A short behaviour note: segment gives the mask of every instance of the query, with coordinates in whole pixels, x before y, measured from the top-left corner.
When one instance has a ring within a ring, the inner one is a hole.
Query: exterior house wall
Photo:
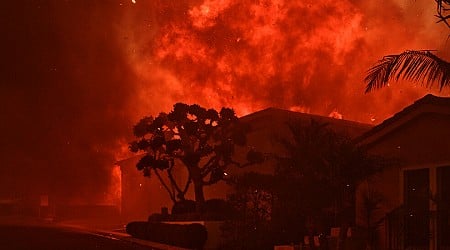
[[[403,203],[403,184],[402,171],[409,169],[431,168],[442,166],[450,166],[450,116],[445,116],[430,113],[419,116],[415,119],[382,137],[375,143],[368,145],[370,153],[393,159],[398,161],[398,165],[386,169],[381,173],[369,179],[370,187],[379,191],[383,196],[384,200],[382,205],[384,210],[389,211],[399,206]]]
[[[367,225],[367,217],[365,217],[363,202],[363,194],[367,194],[368,190],[377,195],[381,200],[379,207],[372,215],[371,219],[373,222],[381,220],[390,213],[405,204],[405,173],[415,169],[428,169],[429,177],[428,176],[430,197],[436,196],[437,184],[436,168],[450,165],[450,115],[447,109],[440,108],[437,112],[431,112],[429,106],[398,119],[397,124],[391,125],[374,135],[366,139],[367,145],[371,153],[398,160],[396,166],[391,167],[361,184],[357,192],[357,223],[362,226]],[[380,249],[387,249],[389,244],[386,220],[384,220],[385,223],[379,226],[378,242]],[[436,218],[430,217],[430,236],[429,249],[436,249],[437,240],[436,233]],[[429,211],[436,211],[436,205],[429,199]]]
[[[449,160],[450,138],[450,115],[445,115],[434,113],[425,113],[411,120],[407,123],[388,133],[381,138],[375,143],[369,145],[370,152],[388,157],[398,158],[402,161],[401,164],[407,166],[412,166],[417,165],[418,167],[424,164],[446,162]]]
[[[247,143],[244,147],[236,146],[236,152],[233,158],[238,162],[242,163],[246,162],[246,154],[251,149],[271,155],[286,155],[284,148],[280,141],[282,139],[291,140],[291,133],[287,123],[295,122],[299,122],[304,125],[310,124],[312,120],[321,123],[325,123],[329,124],[329,128],[334,130],[339,133],[347,135],[351,137],[356,137],[369,130],[373,126],[355,122],[283,110],[271,108],[240,118],[242,122],[250,126],[250,130],[247,136]],[[122,214],[127,218],[145,220],[150,214],[160,212],[162,207],[172,208],[172,204],[164,187],[161,186],[156,176],[147,177],[143,177],[142,172],[136,170],[136,163],[141,157],[137,156],[132,158],[121,161],[117,163],[121,167],[122,175]],[[250,171],[266,174],[273,174],[277,163],[273,157],[270,157],[261,164],[257,164],[242,168],[231,166],[226,171],[230,176],[239,175]],[[232,187],[223,181],[218,183],[204,188],[205,199],[226,199],[227,194],[232,193]],[[186,179],[187,173],[183,166],[180,166],[176,172],[178,180],[182,181]],[[192,186],[186,195],[186,199],[195,199]]]
[[[405,175],[413,169],[428,169],[428,183],[431,196],[436,196],[438,181],[438,167],[450,166],[450,98],[440,98],[429,95],[423,98],[374,128],[369,125],[276,109],[266,109],[240,119],[251,126],[251,130],[247,137],[248,141],[246,147],[237,147],[236,158],[237,162],[245,162],[245,153],[252,148],[260,152],[279,155],[284,155],[283,147],[280,142],[280,138],[290,140],[290,133],[287,122],[297,121],[306,124],[313,120],[322,123],[328,123],[330,128],[339,133],[346,134],[353,138],[365,133],[359,140],[360,144],[368,147],[370,153],[398,160],[398,164],[385,169],[380,173],[371,177],[359,185],[356,192],[356,223],[361,226],[366,226],[368,217],[371,225],[381,221],[378,232],[376,249],[388,249],[388,243],[392,241],[388,233],[392,229],[386,218],[405,203]],[[161,186],[157,178],[145,178],[135,167],[138,157],[119,162],[122,172],[122,211],[130,217],[144,219],[150,214],[160,211],[161,206],[171,207],[171,202],[167,197],[167,193]],[[231,175],[236,175],[251,171],[269,174],[273,173],[276,162],[272,160],[268,160],[261,165],[256,165],[243,169],[231,168],[226,171]],[[205,188],[205,199],[224,198],[231,191],[231,187],[222,182]],[[429,249],[437,249],[436,225],[437,221],[435,217],[430,219],[429,227],[430,233]],[[368,215],[367,210],[364,206],[364,197],[369,195],[372,199],[379,200],[377,208]],[[436,211],[436,205],[430,200],[428,206],[430,211]],[[181,168],[178,174],[181,181],[186,174]],[[186,197],[193,200],[193,193],[189,192]],[[404,249],[400,242],[399,247],[394,249]]]

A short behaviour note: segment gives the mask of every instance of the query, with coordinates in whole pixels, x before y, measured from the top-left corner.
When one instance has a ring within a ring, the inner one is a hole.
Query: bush
[[[148,222],[158,222],[165,221],[169,219],[169,215],[165,214],[158,213],[155,213],[151,214],[148,218]]]
[[[197,223],[181,225],[179,224],[155,223],[151,222],[129,222],[126,227],[126,232],[133,237],[165,244],[187,248],[196,249],[201,249],[205,243],[207,238],[207,233],[206,228],[202,225]]]
[[[196,205],[195,201],[191,200],[182,200],[184,201],[179,201],[174,204],[172,208],[172,214],[174,215],[178,214],[182,214],[195,213],[196,211]]]
[[[210,199],[205,202],[205,216],[206,214],[208,218],[210,218],[218,220],[224,220],[229,219],[235,216],[237,212],[235,208],[228,202],[224,200],[220,199]]]
[[[172,214],[166,220],[184,221],[193,220],[224,220],[232,218],[236,213],[236,209],[228,202],[224,200],[220,199],[209,199],[211,200],[206,200],[203,206],[203,212],[199,214],[196,210],[196,205],[195,201],[189,200],[180,201],[174,204],[172,208]],[[155,215],[153,219],[157,219]]]

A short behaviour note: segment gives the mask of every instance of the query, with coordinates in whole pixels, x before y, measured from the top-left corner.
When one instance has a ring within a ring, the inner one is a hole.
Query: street
[[[105,235],[90,233],[68,228],[52,226],[24,225],[0,225],[0,245],[2,249],[8,249],[15,250],[38,249],[55,250],[59,249],[63,250],[96,249],[106,249],[110,250],[131,249],[142,250],[155,249],[128,241]]]

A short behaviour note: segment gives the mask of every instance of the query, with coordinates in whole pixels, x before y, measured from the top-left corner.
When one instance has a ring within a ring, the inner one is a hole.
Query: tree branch
[[[212,170],[213,168],[211,167],[215,164],[212,163],[217,163],[217,156],[212,156],[214,157],[211,157],[207,163],[201,168],[201,175],[202,177],[206,177]]]
[[[187,181],[183,190],[183,195],[186,193],[189,188],[190,185],[192,181],[191,179],[191,175],[192,174],[188,173],[188,177]]]
[[[450,6],[450,1],[448,0],[435,0],[436,4],[436,9],[437,15],[435,15],[439,20],[438,19],[437,23],[442,22],[449,28],[450,28],[450,25],[447,20],[450,18],[450,15],[447,15],[446,12],[450,10],[450,8],[445,6]]]
[[[157,169],[153,169],[155,174],[158,178],[160,182],[165,188],[169,194],[170,197],[173,202],[176,203],[176,201],[175,194],[171,192],[170,188],[168,186],[163,179],[159,173]]]
[[[175,180],[172,174],[172,168],[171,168],[167,170],[169,181],[170,179],[171,184],[176,190],[179,196],[180,197],[184,197],[184,193],[183,192],[178,185]]]

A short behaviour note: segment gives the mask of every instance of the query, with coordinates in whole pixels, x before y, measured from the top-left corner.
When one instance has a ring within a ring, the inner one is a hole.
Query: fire
[[[217,19],[219,14],[225,10],[231,5],[232,1],[220,0],[207,0],[199,6],[195,6],[189,10],[189,14],[191,18],[192,22],[195,27],[200,29],[215,26],[215,19]]]
[[[120,208],[121,206],[122,185],[121,180],[121,173],[120,166],[116,165],[114,165],[111,170],[110,177],[111,183],[110,181],[109,189],[105,196],[105,203],[108,204],[113,204]]]
[[[370,95],[364,95],[363,77],[367,69],[385,54],[400,52],[405,49],[435,48],[441,34],[439,25],[434,24],[433,15],[421,15],[412,2],[384,1],[380,4],[349,0],[337,1],[329,0],[311,1],[263,0],[206,0],[175,3],[161,0],[143,7],[154,11],[144,20],[151,20],[148,32],[133,33],[132,39],[126,41],[126,51],[138,48],[146,48],[142,54],[126,53],[130,63],[141,80],[136,86],[140,93],[139,101],[141,109],[135,109],[136,120],[146,114],[170,110],[172,104],[179,101],[217,108],[224,106],[233,107],[240,116],[271,106],[288,109],[298,107],[312,113],[327,115],[337,109],[348,119],[370,123],[373,116],[386,118],[429,90],[419,88],[413,88],[403,85]],[[131,15],[124,18],[124,23],[134,23],[138,18]],[[433,2],[426,4],[421,2],[416,5],[434,10]],[[419,29],[415,33],[411,27]]]
[[[111,204],[115,205],[120,208],[121,207],[122,187],[122,173],[119,165],[114,165],[108,167],[109,179],[109,183],[108,190],[106,191],[103,199],[105,204]],[[113,152],[111,152],[115,157],[115,161],[126,159],[132,156],[132,155],[128,148],[128,141],[124,138],[117,139],[113,148],[117,149]]]
[[[343,115],[341,114],[336,110],[335,110],[328,115],[328,116],[332,118],[339,119],[343,119]]]

